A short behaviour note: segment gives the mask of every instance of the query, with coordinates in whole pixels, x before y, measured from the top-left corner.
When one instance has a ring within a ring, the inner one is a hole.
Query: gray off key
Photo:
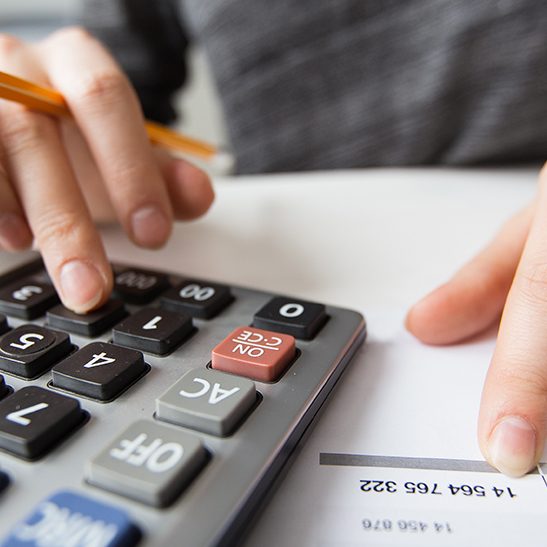
[[[158,419],[219,436],[228,435],[248,413],[256,401],[256,389],[253,382],[245,378],[207,369],[192,369],[186,373],[162,395],[156,401],[156,415]]]
[[[181,493],[184,488],[197,474],[206,461],[206,452],[200,440],[194,436],[171,427],[158,424],[141,419],[130,426],[91,461],[87,463],[86,476],[88,482],[104,489],[156,507],[166,507]]]

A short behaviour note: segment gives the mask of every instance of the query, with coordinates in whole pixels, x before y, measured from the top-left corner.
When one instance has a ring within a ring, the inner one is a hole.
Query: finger
[[[74,28],[57,32],[42,45],[41,53],[49,78],[53,84],[65,97],[98,166],[121,224],[136,243],[146,247],[157,247],[165,243],[170,233],[172,221],[172,212],[168,195],[144,128],[144,121],[137,98],[128,81],[112,58],[100,44],[84,30]]]
[[[460,270],[455,275],[450,281],[436,289],[411,308],[406,319],[406,327],[411,333],[422,341],[429,344],[451,344],[472,336],[490,327],[499,319],[519,261],[529,228],[534,208],[530,206],[517,214],[506,223],[489,246],[481,252]]]
[[[6,161],[4,151],[0,145],[0,248],[12,251],[24,249],[30,245],[32,241],[32,235],[25,219],[24,214],[17,197],[10,183],[5,169]],[[22,46],[21,42],[17,39],[9,35],[4,34],[0,34],[0,57],[8,55],[16,62]],[[0,107],[6,105],[6,101],[0,100]]]
[[[175,216],[179,220],[191,220],[203,215],[210,207],[214,199],[214,191],[208,175],[203,171],[189,162],[171,157],[168,153],[162,150],[156,150],[156,155],[158,159],[163,176],[167,184],[167,188]]]
[[[88,146],[79,129],[74,121],[69,119],[62,122],[61,127],[61,131],[62,139],[77,180],[90,212],[95,222],[116,222],[116,214],[101,175],[98,170],[97,166],[92,157]]]
[[[0,138],[5,152],[7,172],[19,199],[53,281],[65,305],[78,312],[83,312],[101,304],[110,292],[112,281],[111,270],[63,149],[57,125],[47,116],[32,112],[17,104],[5,102],[1,105],[0,118]],[[39,82],[47,83],[31,51],[23,43],[10,43],[10,55],[0,49],[0,70],[17,73],[23,77]]]
[[[18,200],[8,180],[4,170],[0,165],[0,248],[10,251],[21,250],[26,248],[32,243],[32,235],[26,221]]]
[[[547,405],[547,305],[547,169],[543,168],[540,180],[539,196],[529,235],[504,310],[496,347],[484,387],[479,418],[479,442],[486,458],[501,471],[511,476],[520,476],[534,467],[542,453],[545,436]]]

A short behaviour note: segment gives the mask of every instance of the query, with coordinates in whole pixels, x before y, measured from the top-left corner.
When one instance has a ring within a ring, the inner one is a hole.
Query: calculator
[[[112,298],[100,309],[81,316],[63,308],[37,253],[14,254],[0,253],[0,545],[23,545],[79,547],[151,545],[196,547],[239,544],[246,529],[265,501],[281,471],[363,340],[367,330],[361,313],[289,296],[269,293],[125,264],[112,264],[115,282]]]

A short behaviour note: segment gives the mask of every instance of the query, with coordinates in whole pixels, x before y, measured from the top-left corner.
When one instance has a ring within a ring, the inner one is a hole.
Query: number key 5
[[[21,325],[0,338],[0,370],[28,379],[36,378],[51,367],[56,362],[60,360],[72,350],[72,345],[69,336],[65,333],[55,331],[36,325]]]

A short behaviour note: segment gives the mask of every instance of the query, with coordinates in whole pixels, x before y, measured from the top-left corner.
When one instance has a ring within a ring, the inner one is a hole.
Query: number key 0
[[[321,304],[281,297],[276,297],[271,300],[256,313],[253,320],[253,326],[260,328],[288,334],[300,339],[308,340],[312,339],[323,326],[328,318],[325,310],[325,306]]]

